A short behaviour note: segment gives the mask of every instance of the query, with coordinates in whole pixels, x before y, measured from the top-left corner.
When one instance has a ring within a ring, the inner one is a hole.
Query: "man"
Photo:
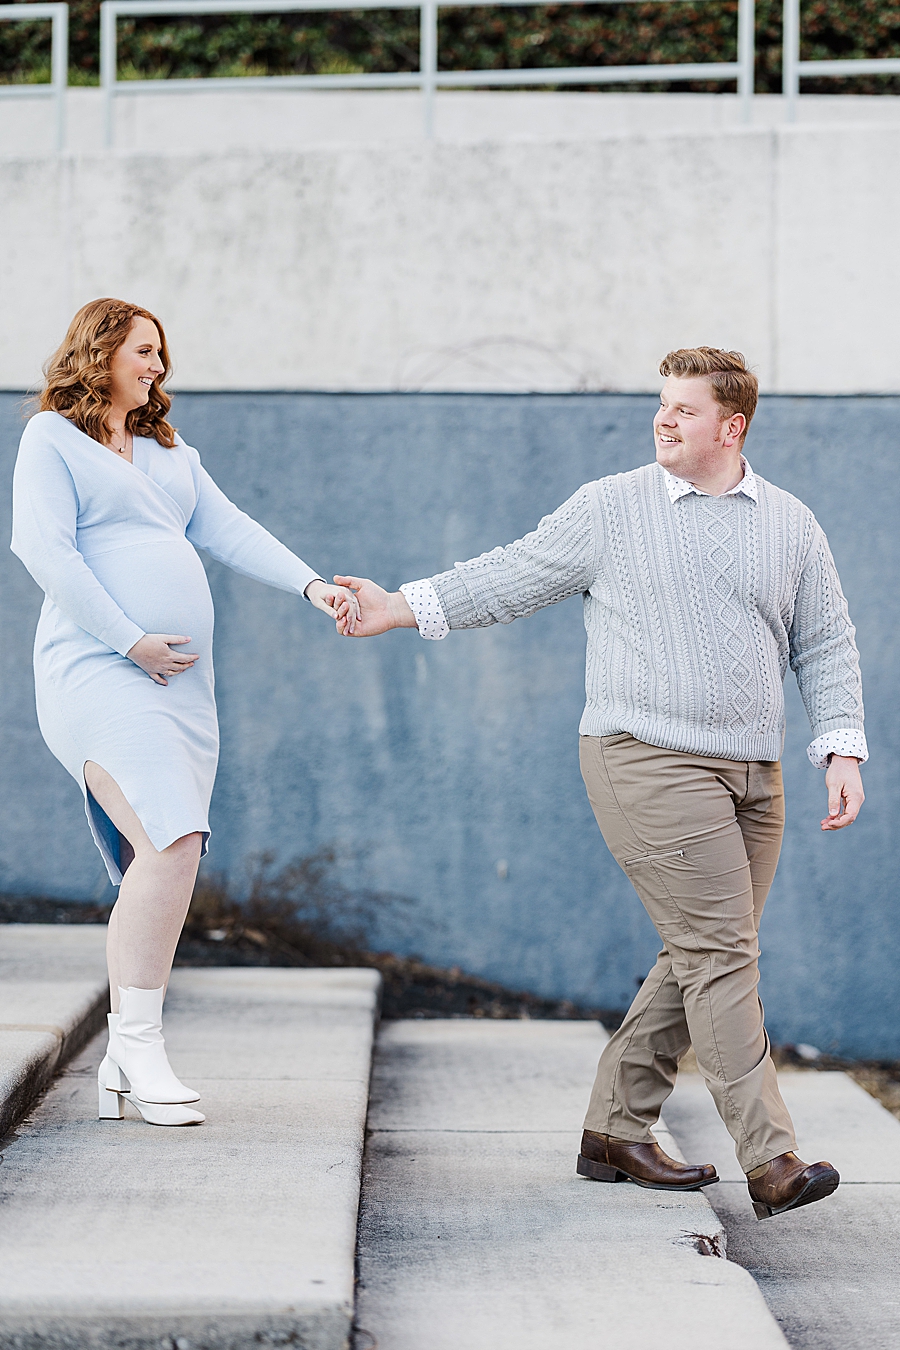
[[[811,761],[827,770],[828,812],[821,829],[835,831],[853,823],[864,800],[859,765],[867,758],[858,656],[847,608],[825,536],[808,507],[755,474],[741,453],[759,390],[741,354],[705,347],[671,352],[659,367],[666,378],[654,424],[657,463],[586,484],[524,539],[389,594],[366,579],[335,577],[358,592],[362,618],[338,621],[342,632],[364,637],[396,627],[417,627],[425,638],[443,638],[448,630],[507,622],[581,592],[587,632],[587,702],[580,729],[581,763],[589,799],[608,847],[636,889],[665,945],[622,1024],[603,1051],[586,1119],[578,1172],[601,1182],[625,1179],[658,1189],[691,1190],[718,1180],[714,1167],[681,1165],[664,1154],[650,1133],[690,1044],[721,1117],[732,1135],[758,1219],[819,1200],[836,1190],[840,1176],[828,1163],[805,1164],[796,1155],[792,1123],[779,1091],[758,995],[758,927],[781,847],[784,813],[780,760],[784,731],[783,678],[791,663],[812,725]]]

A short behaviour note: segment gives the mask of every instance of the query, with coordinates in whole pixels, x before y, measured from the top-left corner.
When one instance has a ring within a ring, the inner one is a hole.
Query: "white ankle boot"
[[[166,987],[148,991],[131,987],[126,990],[120,989],[120,1013],[108,1015],[109,1047],[98,1074],[99,1112],[101,1118],[121,1119],[124,1114],[123,1096],[133,1103],[147,1122],[162,1125],[200,1124],[206,1117],[184,1104],[199,1100],[199,1094],[181,1084],[168,1064],[162,1032],[162,1005]]]

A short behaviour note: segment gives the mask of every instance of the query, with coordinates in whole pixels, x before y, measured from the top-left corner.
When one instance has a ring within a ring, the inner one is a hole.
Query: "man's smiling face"
[[[723,459],[734,453],[746,426],[746,420],[742,414],[731,414],[716,400],[708,380],[702,377],[680,377],[668,376],[660,394],[660,408],[654,419],[654,433],[657,461],[672,474],[694,482],[721,467]]]

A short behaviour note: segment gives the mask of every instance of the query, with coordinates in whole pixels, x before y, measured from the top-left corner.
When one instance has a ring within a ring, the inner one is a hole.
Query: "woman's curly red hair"
[[[103,444],[110,442],[112,431],[108,421],[110,409],[110,367],[112,358],[125,341],[135,318],[146,318],[156,326],[160,340],[160,358],[165,368],[163,374],[153,381],[147,404],[128,412],[125,426],[133,435],[155,439],[163,447],[174,448],[175,430],[166,419],[172,401],[162,386],[171,373],[171,363],[163,327],[154,315],[142,307],[112,298],[100,298],[85,304],[73,318],[63,342],[44,367],[46,383],[40,396],[40,411],[55,411],[65,416],[84,433]]]

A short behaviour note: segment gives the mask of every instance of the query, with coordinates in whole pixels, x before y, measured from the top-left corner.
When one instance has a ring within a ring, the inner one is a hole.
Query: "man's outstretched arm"
[[[340,629],[349,636],[370,636],[397,627],[417,627],[422,638],[441,639],[450,629],[486,627],[496,623],[507,623],[589,589],[596,574],[596,561],[600,546],[599,527],[591,485],[586,485],[540,522],[536,529],[521,539],[464,562],[430,578],[404,584],[398,592],[388,593],[367,579],[348,577],[343,581],[356,589],[364,618],[351,635],[346,624]]]
[[[352,626],[350,613],[337,620],[338,631],[344,636],[367,637],[383,633],[395,628],[417,628],[416,619],[407,601],[401,592],[388,592],[369,579],[347,576],[334,579],[336,585],[343,586],[355,592],[359,608],[359,615]]]

